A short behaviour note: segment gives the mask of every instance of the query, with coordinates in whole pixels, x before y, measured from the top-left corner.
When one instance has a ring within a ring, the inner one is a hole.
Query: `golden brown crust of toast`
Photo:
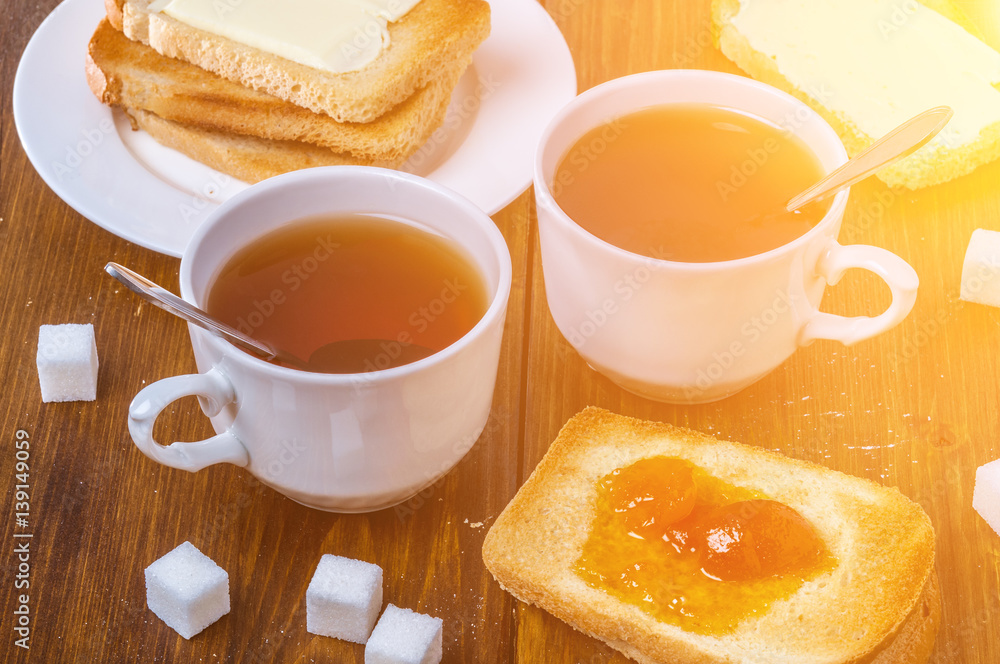
[[[125,108],[126,112],[135,127],[144,130],[160,143],[237,179],[251,184],[285,172],[319,166],[342,165],[365,165],[395,168],[401,163],[366,160],[310,144],[291,141],[275,141],[246,136],[208,131],[163,119],[146,111]]]
[[[894,489],[757,448],[721,441],[689,430],[619,416],[597,408],[588,408],[570,420],[488,534],[483,549],[484,562],[501,585],[521,600],[538,605],[583,632],[600,639],[644,664],[749,664],[807,662],[815,664],[890,664],[877,658],[901,633],[927,635],[913,611],[922,601],[933,573],[934,534],[925,512]],[[839,562],[833,570],[806,582],[794,596],[774,603],[764,615],[743,621],[733,633],[721,636],[697,635],[661,622],[644,612],[584,583],[572,570],[586,539],[595,510],[595,482],[606,473],[645,457],[660,455],[682,457],[729,483],[755,489],[800,511],[812,524]]]
[[[871,664],[922,664],[928,660],[931,654],[940,623],[941,612],[939,586],[936,574],[931,574],[927,581],[924,591],[895,638],[887,644],[886,648],[878,652],[871,660]]]
[[[869,136],[857,128],[850,118],[826,108],[810,91],[801,89],[785,77],[771,57],[752,48],[748,41],[731,23],[731,19],[740,10],[740,0],[712,0],[713,27],[718,47],[729,59],[755,79],[780,89],[794,96],[811,107],[833,127],[843,142],[850,156],[854,156],[869,146],[877,137]],[[945,182],[971,172],[981,165],[1000,158],[1000,121],[984,129],[976,142],[946,149],[928,157],[913,156],[877,171],[876,176],[891,187],[899,186],[915,189]],[[982,36],[965,14],[949,0],[920,0],[922,4],[964,27],[975,36]]]
[[[98,26],[88,45],[86,71],[91,89],[102,103],[147,111],[167,120],[210,131],[229,132],[270,139],[308,142],[339,152],[348,152],[363,159],[387,161],[404,160],[423,144],[444,119],[451,92],[467,63],[459,63],[384,115],[369,123],[342,123],[264,93],[255,91],[217,76],[187,62],[163,56],[147,46],[127,38],[104,19]]]
[[[115,29],[121,31],[123,28],[123,10],[124,0],[105,0],[105,7],[107,19]]]
[[[467,62],[476,48],[489,35],[490,9],[486,0],[422,0],[400,20],[389,25],[390,45],[377,59],[359,71],[335,74],[302,65],[186,25],[163,14],[150,14],[147,10],[151,0],[108,0],[121,8],[123,32],[130,38],[148,45],[165,56],[182,59],[237,83],[272,95],[343,122],[368,122],[385,113],[458,63]]]

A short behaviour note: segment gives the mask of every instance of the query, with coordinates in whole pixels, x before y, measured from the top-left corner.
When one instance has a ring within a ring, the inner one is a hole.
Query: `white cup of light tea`
[[[849,191],[795,213],[782,213],[785,202],[848,159],[836,132],[806,105],[779,90],[747,78],[712,71],[670,70],[632,75],[597,86],[576,98],[554,118],[541,139],[534,171],[544,281],[549,309],[560,332],[591,366],[631,392],[664,402],[699,403],[725,398],[755,382],[785,361],[797,348],[818,339],[832,339],[849,345],[891,329],[905,318],[915,301],[918,278],[913,269],[896,255],[877,247],[837,243]],[[852,267],[873,271],[891,288],[892,302],[884,312],[872,317],[841,317],[819,311],[824,289]]]
[[[197,231],[181,257],[180,282],[182,297],[249,335],[315,365],[321,348],[346,348],[345,352],[325,353],[320,372],[275,364],[247,353],[199,327],[188,326],[199,373],[165,378],[142,389],[130,405],[129,428],[136,445],[148,456],[168,466],[193,471],[221,461],[245,467],[261,481],[302,504],[329,511],[354,512],[381,509],[409,499],[453,467],[475,443],[489,418],[511,279],[511,262],[504,238],[488,216],[465,198],[417,176],[368,167],[329,167],[292,172],[254,185],[223,204]],[[161,444],[152,437],[156,417],[175,400],[195,394],[219,435],[203,441]],[[359,357],[358,339],[369,356]]]

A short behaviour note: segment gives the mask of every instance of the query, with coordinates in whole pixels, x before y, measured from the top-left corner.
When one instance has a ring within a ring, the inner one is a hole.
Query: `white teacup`
[[[825,217],[803,236],[775,249],[746,258],[712,263],[684,263],[647,258],[616,247],[583,230],[556,204],[551,189],[560,160],[584,134],[624,114],[654,105],[697,102],[740,109],[775,123],[801,137],[829,172],[846,161],[848,155],[834,130],[809,107],[781,91],[747,78],[712,71],[668,70],[633,75],[604,83],[578,96],[554,118],[541,139],[535,162],[534,183],[539,223],[543,273],[549,308],[559,330],[591,366],[631,392],[656,400],[678,403],[710,402],[732,395],[775,369],[799,347],[818,339],[833,339],[849,345],[882,333],[902,321],[914,305],[918,280],[915,271],[898,256],[879,248],[861,245],[840,246],[837,240],[849,191],[838,193]],[[847,318],[818,311],[826,284],[834,284],[850,268],[868,269],[883,279],[892,291],[892,304],[880,316]]]
[[[129,411],[129,430],[137,446],[148,456],[168,466],[193,471],[221,461],[245,467],[261,481],[302,504],[329,511],[354,512],[382,509],[410,498],[452,468],[475,443],[486,424],[490,412],[511,280],[511,262],[504,238],[488,216],[468,200],[427,180],[397,172],[365,167],[334,167],[303,170],[270,179],[251,187],[224,203],[198,230],[183,253],[180,271],[180,289],[184,299],[203,307],[213,277],[234,253],[255,239],[288,222],[320,214],[371,213],[402,220],[448,238],[464,248],[485,281],[491,304],[482,319],[457,342],[423,360],[386,370],[350,375],[307,373],[270,364],[191,324],[189,329],[199,374],[170,377],[147,386],[134,398]],[[196,395],[218,434],[208,440],[161,445],[152,438],[154,419],[172,402],[187,395]]]

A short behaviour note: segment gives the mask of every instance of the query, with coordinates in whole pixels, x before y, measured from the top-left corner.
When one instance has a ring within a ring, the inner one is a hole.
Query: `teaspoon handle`
[[[201,309],[187,302],[148,279],[114,262],[108,262],[104,270],[131,290],[152,304],[184,319],[223,338],[244,350],[267,359],[273,359],[277,353],[267,345],[251,338],[239,331],[214,319]]]
[[[946,106],[938,106],[923,112],[900,125],[870,145],[870,146],[824,178],[789,201],[785,207],[788,212],[794,211],[808,202],[821,199],[867,177],[873,172],[886,165],[911,154],[932,139],[947,123],[953,115],[952,109]]]

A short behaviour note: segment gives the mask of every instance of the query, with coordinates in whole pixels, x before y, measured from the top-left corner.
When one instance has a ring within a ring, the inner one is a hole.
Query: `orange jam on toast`
[[[589,585],[603,590],[665,622],[699,634],[722,634],[734,630],[741,620],[765,612],[773,602],[791,595],[806,581],[833,567],[836,561],[808,521],[795,510],[756,491],[737,487],[714,477],[685,460],[664,456],[647,458],[611,472],[598,481],[597,513],[575,570]]]

